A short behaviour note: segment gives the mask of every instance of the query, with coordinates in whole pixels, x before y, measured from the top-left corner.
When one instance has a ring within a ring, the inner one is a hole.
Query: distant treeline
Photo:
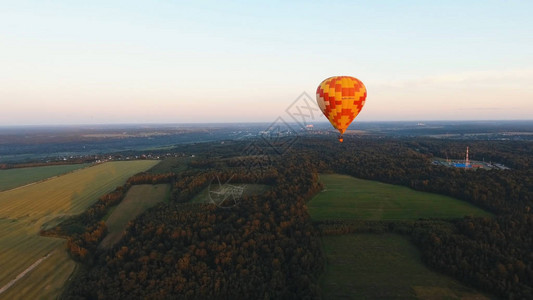
[[[94,162],[94,160],[80,159],[69,159],[71,160],[63,161],[42,162],[22,163],[9,164],[7,163],[0,163],[0,170],[12,169],[19,168],[24,168],[37,167],[48,166],[65,165],[78,164],[89,163]]]

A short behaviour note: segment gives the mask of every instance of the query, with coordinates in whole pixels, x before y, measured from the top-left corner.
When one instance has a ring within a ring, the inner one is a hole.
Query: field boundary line
[[[12,286],[19,280],[25,276],[26,274],[30,272],[40,264],[46,259],[50,257],[56,250],[49,252],[46,256],[45,256],[39,259],[22,272],[14,279],[9,282],[1,288],[0,289],[0,294],[1,294],[7,290]]]

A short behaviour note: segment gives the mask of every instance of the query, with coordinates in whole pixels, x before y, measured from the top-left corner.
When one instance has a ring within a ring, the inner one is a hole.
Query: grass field
[[[72,165],[61,165],[47,166],[24,168],[19,168],[3,170],[0,170],[0,191],[4,191],[49,178],[67,173],[89,166],[91,164],[74,164]]]
[[[308,210],[313,220],[342,219],[387,220],[393,220],[427,218],[450,218],[468,216],[489,216],[489,213],[466,202],[446,196],[416,191],[402,186],[392,185],[374,181],[364,180],[345,175],[335,174],[321,174],[320,179],[326,188],[308,202]]]
[[[117,207],[113,211],[106,221],[108,232],[107,236],[101,242],[100,247],[105,248],[109,248],[119,241],[129,221],[132,220],[144,211],[162,201],[168,200],[170,196],[170,185],[166,184],[150,185],[146,184],[132,186],[125,197]]]
[[[208,203],[212,202],[209,193],[217,192],[221,190],[226,188],[226,184],[222,184],[222,188],[213,182],[210,188],[206,188],[196,195],[190,202],[193,203]],[[235,184],[233,186],[244,187],[242,195],[247,196],[258,195],[265,192],[270,189],[270,186],[262,184]],[[215,197],[212,194],[211,197]]]
[[[14,299],[5,295],[18,295],[18,299],[35,299],[30,295],[43,295],[46,291],[50,292],[50,298],[58,292],[74,266],[70,260],[64,248],[65,240],[54,238],[42,237],[38,235],[41,226],[65,215],[79,214],[96,201],[99,196],[111,191],[117,186],[122,185],[131,175],[148,169],[157,163],[157,161],[129,161],[127,162],[113,162],[97,165],[31,185],[16,189],[0,192],[0,290],[40,259],[51,253],[51,255],[8,289],[0,294],[0,299]],[[56,270],[62,270],[69,274],[58,274]]]
[[[177,173],[184,171],[188,168],[188,164],[191,160],[191,157],[169,157],[164,159],[159,163],[147,171],[156,174],[161,174],[168,173],[172,172]]]
[[[324,299],[489,299],[483,295],[451,278],[429,270],[422,262],[418,250],[408,240],[401,236],[392,234],[357,234],[355,235],[327,236],[323,237],[324,248],[327,259],[327,266],[320,283]]]

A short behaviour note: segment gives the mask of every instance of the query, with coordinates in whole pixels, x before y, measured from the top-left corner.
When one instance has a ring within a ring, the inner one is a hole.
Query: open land
[[[356,234],[352,235],[328,236],[323,237],[324,248],[327,259],[326,270],[320,282],[324,299],[488,299],[487,297],[449,277],[435,272],[429,269],[422,263],[418,250],[405,238],[399,235],[391,234]]]
[[[23,168],[8,169],[6,170],[0,170],[0,191],[3,191],[22,186],[47,179],[52,177],[61,175],[86,167],[91,164],[73,164],[71,165],[60,165],[46,166]]]
[[[394,220],[428,218],[453,218],[467,216],[490,216],[490,213],[468,203],[448,196],[416,191],[406,187],[387,184],[375,181],[365,180],[346,175],[334,174],[320,174],[320,180],[325,186],[324,190],[317,194],[308,204],[308,210],[313,220],[349,220],[353,219],[366,220]]]
[[[13,285],[0,294],[0,299],[14,299],[8,295],[16,295],[20,298],[36,299],[31,294],[41,290],[38,297],[55,298],[75,266],[64,249],[65,240],[57,238],[39,236],[39,230],[45,226],[52,226],[65,217],[83,212],[102,195],[113,190],[117,186],[121,185],[133,174],[146,170],[155,165],[158,161],[141,160],[143,161],[111,162],[97,165],[31,185],[16,189],[0,192],[0,263],[2,270],[0,281],[0,289],[11,284]],[[33,265],[32,270],[14,284],[11,281]],[[37,266],[33,264],[45,257]]]
[[[156,174],[161,174],[168,173],[172,172],[177,173],[184,171],[188,168],[187,164],[192,159],[189,157],[168,157],[163,160],[148,171],[148,172]]]
[[[135,185],[130,188],[125,197],[117,207],[113,211],[106,221],[106,225],[108,229],[108,233],[104,239],[100,244],[100,247],[105,248],[109,248],[119,241],[130,220],[132,220],[146,210],[160,202],[167,200],[170,196],[170,184],[158,184],[154,185],[144,184],[142,185]]]
[[[190,202],[193,203],[208,203],[212,202],[212,200],[218,203],[218,198],[223,197],[227,197],[229,202],[234,197],[239,198],[242,196],[248,196],[257,195],[265,192],[269,190],[270,186],[263,184],[224,184],[218,185],[213,182],[210,187],[203,190],[194,197]]]

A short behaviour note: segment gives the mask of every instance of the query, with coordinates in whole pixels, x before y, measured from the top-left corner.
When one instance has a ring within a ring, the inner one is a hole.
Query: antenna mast
[[[469,167],[470,166],[469,155],[469,147],[467,146],[466,152],[465,167]]]

